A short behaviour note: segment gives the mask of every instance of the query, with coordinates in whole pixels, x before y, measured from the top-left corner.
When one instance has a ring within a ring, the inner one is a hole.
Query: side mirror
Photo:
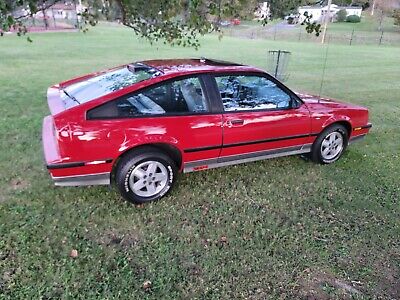
[[[297,109],[298,108],[301,106],[301,103],[297,100],[293,98],[291,100],[291,106],[293,109]]]

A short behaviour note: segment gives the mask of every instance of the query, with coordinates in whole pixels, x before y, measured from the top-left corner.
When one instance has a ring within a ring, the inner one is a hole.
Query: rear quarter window
[[[201,82],[198,77],[192,77],[167,82],[138,91],[121,97],[88,111],[87,118],[92,119],[123,118],[157,115],[178,114],[189,114],[204,113],[209,111],[209,106],[205,96]]]

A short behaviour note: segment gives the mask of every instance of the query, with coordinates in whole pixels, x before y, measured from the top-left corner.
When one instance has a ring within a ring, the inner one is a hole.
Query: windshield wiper
[[[63,90],[64,94],[74,101],[79,104],[81,104],[75,97],[71,95],[65,90]]]

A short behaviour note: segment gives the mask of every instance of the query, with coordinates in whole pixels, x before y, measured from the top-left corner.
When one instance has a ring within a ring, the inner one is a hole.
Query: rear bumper
[[[97,185],[110,185],[110,175],[112,159],[98,160],[83,162],[64,162],[61,156],[56,135],[54,131],[53,117],[51,115],[44,118],[42,130],[42,139],[44,159],[47,168],[56,186],[74,186]]]

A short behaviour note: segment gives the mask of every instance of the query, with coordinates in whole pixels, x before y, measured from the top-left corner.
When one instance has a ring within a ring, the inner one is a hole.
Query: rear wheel
[[[121,194],[127,201],[137,204],[158,200],[169,192],[174,184],[177,172],[177,167],[171,158],[156,148],[152,147],[143,147],[127,154],[119,161],[116,172],[116,183]]]
[[[329,127],[322,132],[317,138],[314,143],[312,147],[311,157],[313,161],[319,163],[324,164],[328,164],[332,163],[336,161],[341,157],[347,146],[348,142],[348,134],[346,128],[340,124],[336,124]]]

